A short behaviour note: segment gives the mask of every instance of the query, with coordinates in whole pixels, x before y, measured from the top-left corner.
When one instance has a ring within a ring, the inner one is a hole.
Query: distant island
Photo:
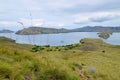
[[[91,27],[93,26],[87,26],[85,27],[73,29],[68,29],[60,28],[62,29],[51,28],[37,27],[31,27],[25,28],[16,32],[16,34],[23,35],[39,34],[48,34],[61,33],[75,32],[107,32],[105,31],[110,32],[120,32],[120,27],[109,27],[97,26]]]
[[[118,27],[112,27],[98,26],[93,26],[95,27],[91,26],[85,26],[87,27],[77,28],[72,30],[72,31],[77,32],[107,32],[105,31],[110,32],[120,32],[120,26]]]
[[[0,29],[0,33],[13,33],[14,31],[9,30],[5,29],[1,30]]]
[[[66,33],[71,31],[63,28],[59,29],[54,28],[50,28],[36,27],[28,27],[30,28],[25,28],[16,32],[16,34],[23,35],[36,34],[47,34],[60,33]]]

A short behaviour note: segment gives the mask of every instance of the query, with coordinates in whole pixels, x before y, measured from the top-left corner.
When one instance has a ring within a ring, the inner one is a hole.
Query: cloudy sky
[[[76,28],[86,26],[120,26],[120,0],[0,0],[0,29],[7,29],[7,28],[16,30],[22,28],[22,26],[19,22],[23,23],[25,27],[27,27],[33,25],[33,26],[46,27],[65,28]]]

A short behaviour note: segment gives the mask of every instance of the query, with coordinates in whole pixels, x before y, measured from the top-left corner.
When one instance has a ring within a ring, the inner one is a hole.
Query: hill
[[[16,34],[18,34],[22,35],[23,33],[23,35],[34,34],[47,34],[60,33],[65,33],[69,32],[69,30],[62,28],[60,29],[50,28],[36,27],[28,27],[30,28],[25,28],[16,32]]]
[[[4,30],[0,30],[0,33],[13,33],[14,31],[9,30],[5,29]]]
[[[0,37],[0,80],[89,80],[120,80],[120,75],[119,77],[120,71],[120,46],[107,44],[102,41],[103,40],[97,39],[82,39],[79,44],[74,44],[63,46],[36,46],[24,44],[19,44],[15,43],[15,41],[11,39],[3,37]]]

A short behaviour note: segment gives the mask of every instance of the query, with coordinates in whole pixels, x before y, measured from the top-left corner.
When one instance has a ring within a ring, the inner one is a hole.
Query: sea
[[[59,46],[72,44],[79,43],[81,39],[88,38],[99,38],[97,34],[97,32],[73,32],[69,33],[65,33],[49,34],[44,34],[28,35],[18,35],[14,33],[0,33],[0,36],[4,36],[5,37],[10,38],[16,41],[16,43],[25,44],[40,45],[42,46],[43,45]],[[111,44],[116,45],[120,45],[120,33],[113,33],[108,39],[104,39],[100,38],[101,39],[105,42]]]

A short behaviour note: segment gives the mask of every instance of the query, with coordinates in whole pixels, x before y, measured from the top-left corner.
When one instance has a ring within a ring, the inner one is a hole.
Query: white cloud
[[[5,26],[10,26],[11,27],[16,26],[17,22],[11,21],[0,21],[0,25]]]
[[[63,22],[46,22],[45,25],[47,27],[52,27],[61,28],[67,25],[67,23]]]
[[[78,5],[87,5],[85,4],[90,5],[88,4],[92,5],[96,5],[99,4],[103,2],[103,0],[90,0],[92,1],[86,0],[58,0],[60,1],[54,0],[45,0],[47,5],[52,7],[53,8],[60,8],[58,9],[63,8],[68,8]]]
[[[23,23],[25,27],[33,26],[37,26],[40,27],[44,25],[44,21],[41,19],[31,19],[33,20],[30,19],[22,18],[18,21]]]
[[[17,27],[15,26],[20,27],[20,25],[22,29],[23,27],[24,25],[24,29],[26,26],[26,28],[31,26],[44,27],[52,27],[61,28],[67,25],[67,23],[63,22],[58,22],[50,21],[46,21],[46,22],[42,19],[34,19],[30,20],[32,19],[21,18],[20,20],[17,21],[19,22],[15,21],[17,22],[13,21],[0,21],[0,25],[5,26],[9,27],[7,26],[12,27]],[[23,26],[22,27],[22,25],[23,25]]]
[[[85,13],[77,14],[73,16],[75,20],[74,23],[80,23],[80,24],[84,23],[84,24],[92,22],[96,23],[97,22],[102,22],[110,20],[119,18],[120,16],[120,12],[95,12],[91,13]]]
[[[32,19],[32,22],[31,19],[29,19],[21,18],[18,22],[16,21],[0,21],[0,25],[5,26],[9,27],[7,26],[11,27],[22,26],[18,24],[20,23],[19,22],[23,23],[24,27],[28,27],[32,25],[33,26],[40,26],[41,27],[44,23],[42,19]]]
[[[17,24],[17,26],[22,26],[18,24],[17,21],[23,22],[26,27],[31,26],[31,21],[28,17],[30,12],[32,13],[34,18],[32,21],[32,25],[35,26],[36,26],[54,27],[55,26],[62,27],[68,25],[66,26],[70,26],[74,25],[71,23],[74,23],[87,24],[92,25],[88,23],[99,23],[102,25],[105,21],[107,25],[112,24],[112,20],[111,22],[109,22],[112,18],[114,21],[118,18],[117,14],[118,16],[120,13],[115,11],[120,11],[120,0],[1,0],[0,5],[0,19],[5,21],[0,21],[0,26],[4,25],[7,26],[13,26]],[[115,24],[119,24],[120,20],[119,20],[115,22],[117,23]],[[24,18],[21,18],[22,17]],[[74,29],[74,26],[73,27]]]
[[[22,18],[18,21],[23,23],[25,27],[28,27],[32,25],[32,26],[43,27],[52,27],[61,28],[67,25],[69,24],[65,22],[59,22],[55,21],[57,22],[53,21],[45,21],[42,19],[32,19],[32,22],[31,19],[28,19]]]
[[[37,1],[33,0],[20,0],[21,3],[25,6],[27,10],[33,11],[37,11],[40,10],[41,12],[42,9],[38,3]]]

